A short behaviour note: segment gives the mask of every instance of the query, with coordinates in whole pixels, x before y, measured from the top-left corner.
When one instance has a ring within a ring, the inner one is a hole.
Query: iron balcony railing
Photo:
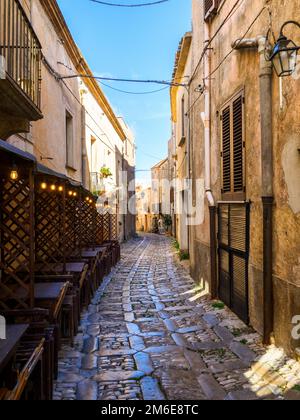
[[[20,0],[0,0],[0,55],[5,66],[6,74],[12,78],[15,82],[39,109],[41,105],[41,46],[28,18],[19,1]]]

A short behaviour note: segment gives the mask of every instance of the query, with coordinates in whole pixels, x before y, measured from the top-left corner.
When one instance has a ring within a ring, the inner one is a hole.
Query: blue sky
[[[171,80],[175,56],[179,42],[184,33],[191,29],[191,0],[171,0],[167,3],[149,7],[133,8],[122,8],[106,6],[94,3],[89,0],[57,0],[60,6],[76,42],[87,60],[93,72],[98,75],[120,78],[127,78]],[[170,137],[170,110],[169,89],[150,95],[128,95],[116,92],[106,87],[102,87],[117,114],[124,116],[127,122],[133,129],[136,135],[137,151],[137,170],[147,170],[167,155],[167,142]],[[125,90],[138,92],[159,89],[161,86],[109,82],[114,87]],[[110,0],[111,2],[124,4],[145,3],[145,0]],[[150,173],[144,172],[138,172],[136,177],[148,177]]]

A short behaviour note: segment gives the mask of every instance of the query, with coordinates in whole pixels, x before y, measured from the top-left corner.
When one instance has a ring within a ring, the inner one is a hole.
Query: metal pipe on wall
[[[264,251],[263,260],[264,282],[264,343],[269,345],[274,328],[273,276],[273,204],[274,200],[273,183],[273,141],[272,118],[272,62],[265,59],[266,40],[265,36],[258,39],[258,49],[260,57],[260,96],[261,118],[261,139],[262,179],[262,192],[263,214],[263,247]]]

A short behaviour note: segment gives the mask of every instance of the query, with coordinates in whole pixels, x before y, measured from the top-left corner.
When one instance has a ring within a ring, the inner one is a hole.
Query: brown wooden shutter
[[[204,17],[206,21],[217,13],[220,2],[220,0],[203,0],[204,2]]]
[[[244,126],[244,94],[239,94],[232,99],[223,109],[221,113],[222,129],[222,150],[221,154],[222,162],[222,194],[227,198],[231,200],[238,199],[245,199],[245,153]]]
[[[229,105],[228,107],[223,110],[222,115],[222,167],[223,175],[222,173],[223,179],[223,193],[227,193],[231,192],[231,109]]]
[[[209,13],[213,6],[214,0],[204,0],[204,8],[205,16]]]
[[[244,150],[243,127],[243,97],[241,96],[233,102],[233,158],[233,179],[234,183],[233,188],[233,192],[244,192]]]

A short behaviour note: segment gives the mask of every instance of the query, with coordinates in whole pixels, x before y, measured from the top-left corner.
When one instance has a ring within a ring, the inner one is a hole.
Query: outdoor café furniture
[[[53,279],[57,278],[61,276],[67,275],[69,280],[73,286],[76,297],[76,316],[74,320],[75,333],[77,333],[80,320],[80,317],[82,306],[81,304],[82,298],[85,292],[84,288],[88,287],[87,282],[88,264],[85,262],[69,262],[65,264],[61,263],[51,263],[46,265],[40,264],[36,265],[36,276],[37,281],[47,281],[47,279],[51,279],[51,276],[55,276]]]
[[[25,400],[45,400],[43,381],[44,381],[44,369],[43,358],[45,338],[42,338],[39,342],[33,341],[21,342],[17,350],[15,362],[15,367],[17,375],[17,381],[13,389],[6,394],[5,398],[7,400],[14,401],[22,399]]]
[[[11,370],[11,366],[14,360],[17,348],[22,338],[25,334],[29,327],[29,324],[22,324],[18,325],[6,325],[6,340],[0,340],[0,379],[2,376],[3,371],[7,368],[7,370]]]
[[[110,273],[112,266],[112,257],[111,248],[110,244],[103,244],[101,245],[93,246],[85,248],[82,250],[88,252],[92,250],[93,251],[98,252],[99,256],[99,262],[98,267],[100,276],[98,277],[102,278]]]
[[[81,259],[87,262],[89,266],[89,277],[88,275],[89,283],[89,289],[85,295],[84,300],[84,306],[87,306],[100,285],[102,280],[104,276],[104,267],[105,263],[102,258],[102,252],[95,248],[86,248],[81,251]],[[74,261],[78,260],[78,256],[74,256],[69,259]]]
[[[43,392],[46,400],[52,400],[53,391],[55,356],[55,327],[49,323],[49,310],[38,308],[33,309],[20,309],[4,311],[1,312],[5,317],[9,324],[18,325],[23,324],[27,322],[29,326],[25,334],[22,338],[22,345],[32,347],[32,343],[35,343],[37,347],[42,339],[44,339],[43,364],[44,377]]]
[[[68,294],[65,298],[62,306],[61,329],[61,339],[63,343],[68,344],[73,347],[74,342],[75,328],[75,324],[74,305],[75,307],[74,295],[70,294]]]
[[[35,283],[34,288],[34,295],[36,307],[39,307],[43,309],[47,309],[49,316],[48,320],[50,325],[53,325],[54,329],[54,376],[57,377],[58,367],[58,353],[61,346],[61,324],[62,306],[70,285],[69,282],[58,282],[54,283],[50,282],[44,282],[42,283]],[[20,298],[22,297],[23,289],[20,289],[18,295]]]
[[[43,364],[42,359],[44,339],[40,340],[37,346],[33,343],[29,349],[28,345],[23,345],[22,340],[29,328],[29,324],[19,324],[17,325],[7,325],[6,330],[6,340],[0,340],[0,399],[5,400],[18,400],[22,397],[23,393],[27,386],[31,376],[35,375],[33,382],[35,386],[35,390],[38,394],[37,397],[43,397]],[[38,372],[35,370],[39,364]]]

